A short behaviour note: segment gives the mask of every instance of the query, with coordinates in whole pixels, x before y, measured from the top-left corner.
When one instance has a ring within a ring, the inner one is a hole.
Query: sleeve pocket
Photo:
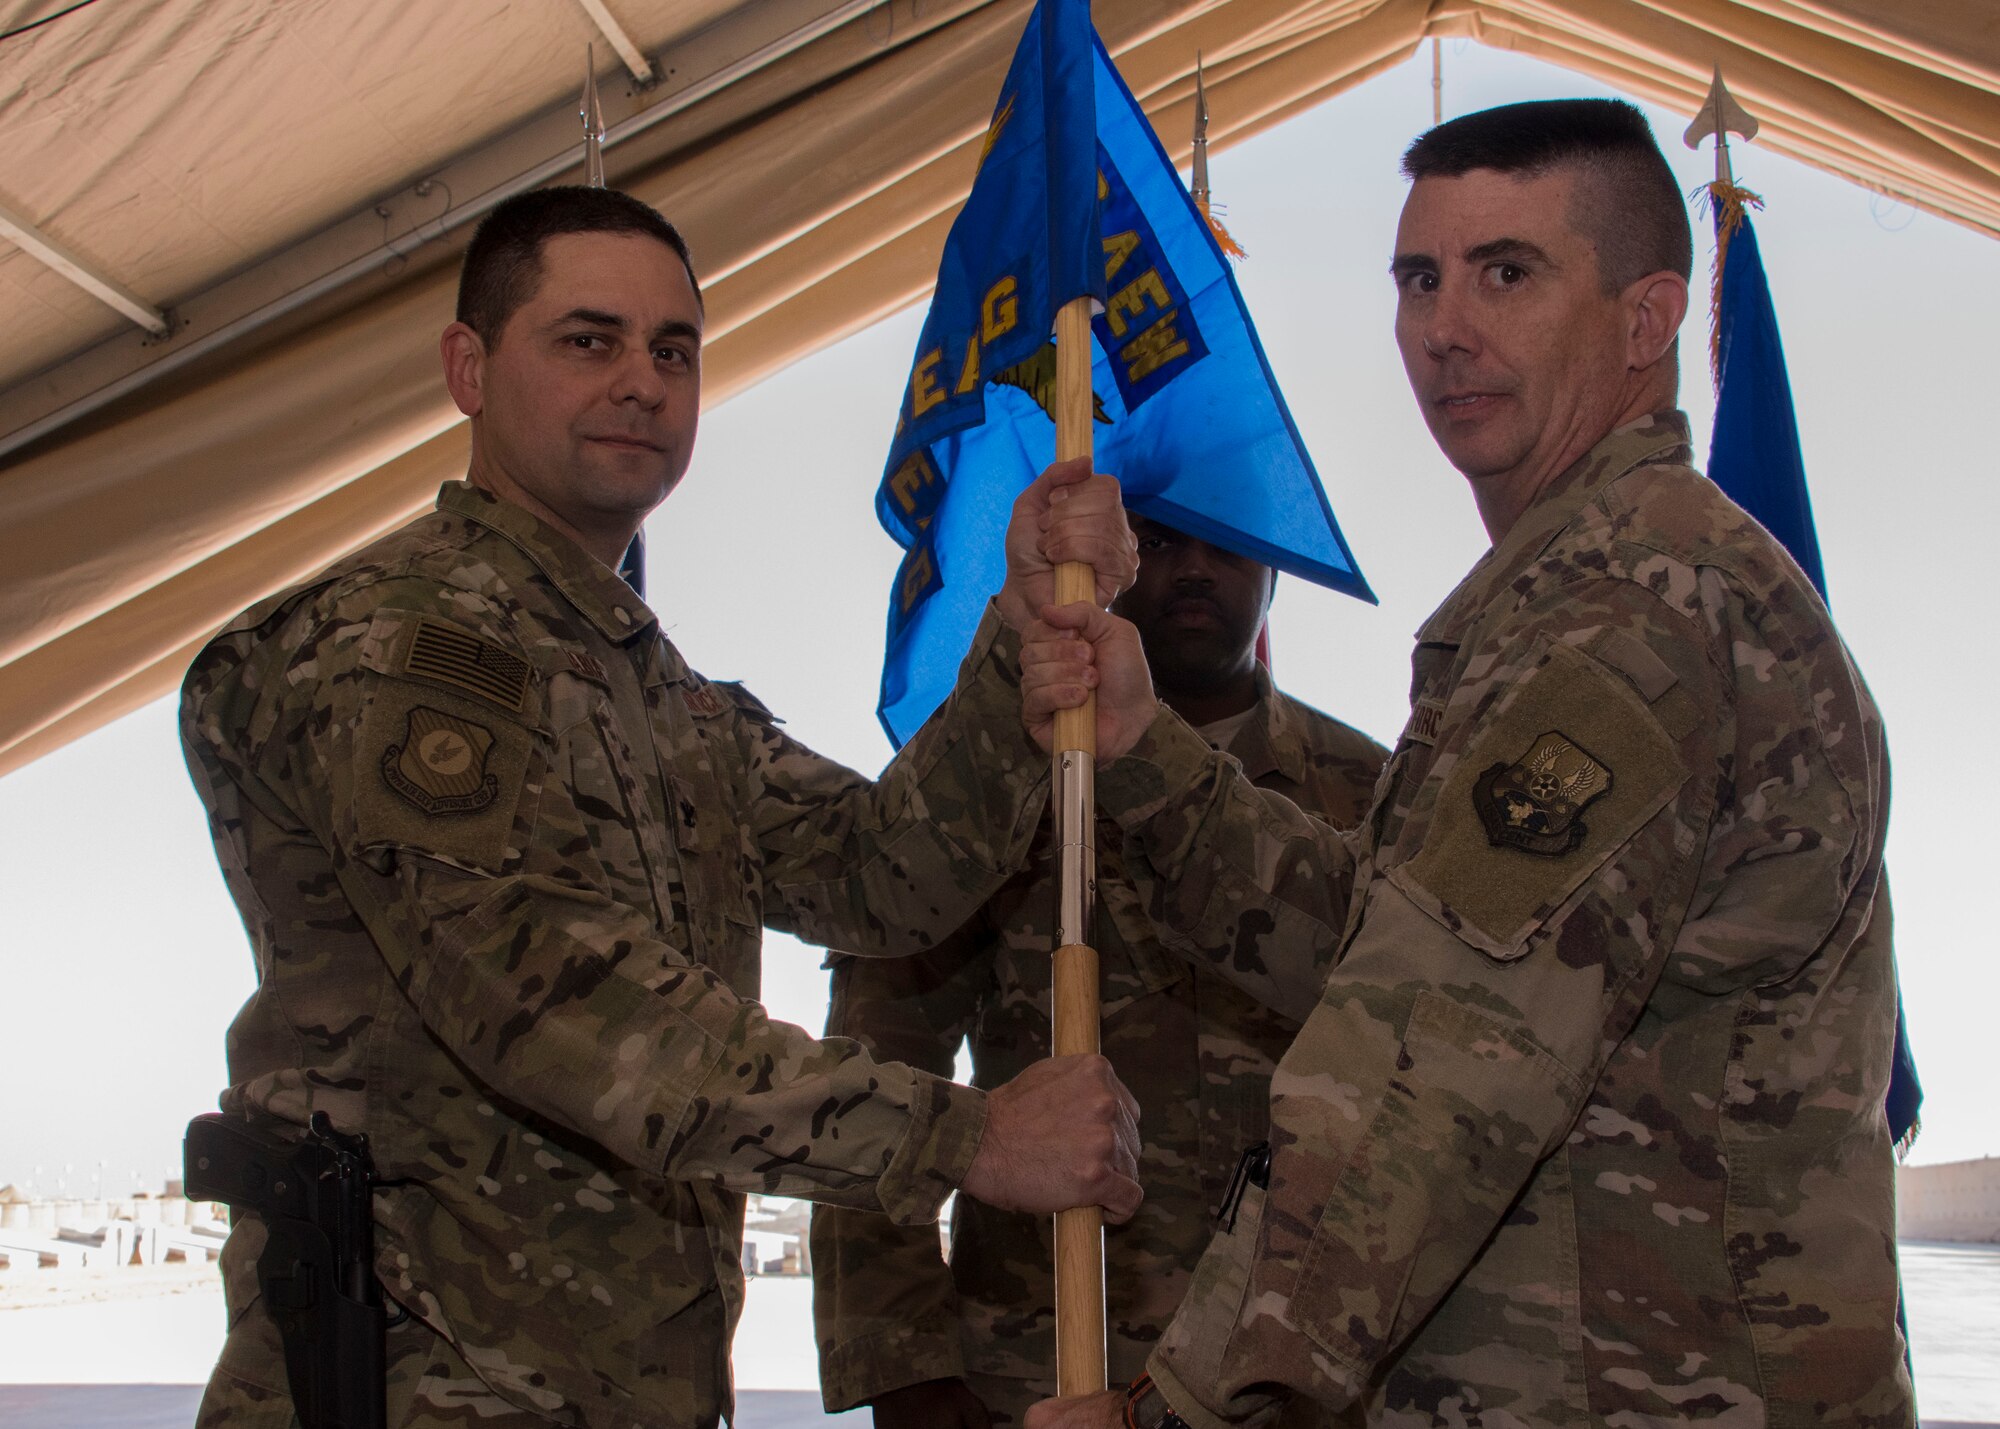
[[[1534,670],[1471,735],[1443,778],[1418,853],[1386,871],[1389,879],[1418,906],[1472,947],[1505,962],[1526,952],[1531,937],[1555,917],[1576,891],[1672,799],[1689,777],[1673,741],[1629,680],[1569,645],[1548,641]]]
[[[1556,1058],[1515,1027],[1432,990],[1417,993],[1389,1084],[1367,1131],[1342,1170],[1305,1251],[1292,1306],[1295,1321],[1316,1344],[1346,1366],[1364,1375],[1410,1333],[1445,1293],[1500,1219],[1568,1117],[1581,1087]]]
[[[323,712],[332,725],[328,776],[331,819],[337,840],[379,872],[386,872],[401,852],[477,875],[499,874],[517,864],[526,846],[547,765],[544,688],[524,655],[434,613],[385,608],[376,611],[355,657],[357,668],[341,678],[352,685]]]

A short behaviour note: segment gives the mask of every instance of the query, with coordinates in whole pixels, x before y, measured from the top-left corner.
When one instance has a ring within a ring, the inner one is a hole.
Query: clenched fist
[[[988,1094],[985,1132],[961,1186],[964,1193],[1000,1209],[1044,1214],[1089,1205],[1102,1206],[1107,1220],[1117,1225],[1131,1219],[1144,1197],[1137,1179],[1139,1144],[1137,1103],[1102,1055],[1053,1057],[1033,1064],[1007,1084]]]
[[[1055,600],[1054,567],[1065,562],[1087,562],[1095,571],[1097,604],[1105,606],[1137,578],[1138,546],[1125,516],[1119,484],[1113,476],[1092,473],[1088,462],[1080,458],[1050,466],[1016,499],[1006,538],[1007,574],[998,599],[1001,615],[1015,631],[1025,631],[1040,610]]]
[[[1031,735],[1045,750],[1053,746],[1053,721],[1059,710],[1081,706],[1090,692],[1096,691],[1096,758],[1105,764],[1130,750],[1156,716],[1158,703],[1139,633],[1130,622],[1081,603],[1064,607],[1044,607],[1040,619],[1025,627],[1021,658],[1023,717]]]

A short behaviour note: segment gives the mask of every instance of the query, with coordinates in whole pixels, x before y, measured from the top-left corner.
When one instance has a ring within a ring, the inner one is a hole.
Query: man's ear
[[[1689,296],[1687,280],[1672,271],[1659,271],[1641,278],[1627,288],[1624,295],[1624,305],[1628,315],[1627,359],[1629,369],[1636,372],[1650,369],[1671,352],[1687,311]]]
[[[485,344],[476,332],[464,322],[452,322],[440,336],[440,353],[447,387],[458,410],[467,417],[477,417],[483,409],[483,381],[487,355]]]

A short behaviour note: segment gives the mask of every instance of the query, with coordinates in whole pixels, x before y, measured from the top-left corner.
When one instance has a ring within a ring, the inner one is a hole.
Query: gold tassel
[[[1895,1153],[1898,1163],[1905,1161],[1910,1153],[1921,1131],[1922,1124],[1920,1115],[1912,1123],[1904,1135],[1895,1145]]]
[[[1241,259],[1248,254],[1226,229],[1207,194],[1197,195],[1198,206],[1204,219],[1222,252],[1231,257]]]
[[[1712,383],[1718,394],[1720,389],[1720,338],[1719,319],[1724,269],[1729,242],[1744,220],[1747,209],[1763,209],[1764,202],[1761,196],[1743,187],[1718,180],[1700,189],[1703,205],[1712,206],[1719,218],[1716,228],[1716,248],[1712,277],[1710,317],[1710,350]]]

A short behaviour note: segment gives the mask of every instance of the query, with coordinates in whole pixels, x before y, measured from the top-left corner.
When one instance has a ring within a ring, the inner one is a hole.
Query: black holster
[[[267,1228],[267,1243],[256,1267],[262,1296],[281,1333],[289,1388],[302,1429],[386,1429],[386,1319],[384,1301],[374,1271],[372,1196],[375,1178],[365,1136],[336,1132],[324,1112],[316,1112],[302,1141],[285,1137],[238,1118],[214,1114],[196,1117],[188,1126],[184,1146],[186,1194],[191,1201],[214,1201],[257,1216]]]

